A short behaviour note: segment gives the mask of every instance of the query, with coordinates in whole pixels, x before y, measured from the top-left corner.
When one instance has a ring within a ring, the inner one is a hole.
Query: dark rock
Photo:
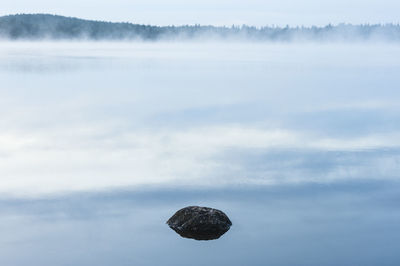
[[[188,238],[199,240],[212,240],[217,239],[229,230],[232,223],[225,213],[219,210],[206,207],[192,206],[181,209],[176,212],[167,222],[171,229],[172,229],[176,232],[183,237]]]

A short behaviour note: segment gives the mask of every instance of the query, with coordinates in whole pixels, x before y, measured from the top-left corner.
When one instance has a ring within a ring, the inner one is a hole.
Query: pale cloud
[[[233,154],[245,157],[248,152],[261,152],[267,154],[272,151],[292,151],[312,152],[321,154],[332,151],[345,152],[394,148],[400,147],[400,136],[393,134],[372,135],[346,139],[328,138],[310,133],[280,129],[267,129],[235,125],[213,126],[175,130],[148,131],[144,130],[125,132],[115,135],[103,134],[111,129],[99,125],[92,128],[59,128],[51,130],[32,132],[28,134],[10,135],[4,134],[0,136],[0,144],[2,155],[1,182],[0,191],[21,194],[51,193],[63,191],[106,189],[131,186],[156,184],[185,185],[219,185],[248,183],[257,184],[271,184],[291,182],[324,182],[343,178],[343,171],[347,172],[347,178],[361,176],[357,171],[366,172],[361,168],[345,166],[326,171],[326,179],[304,174],[302,169],[294,170],[290,164],[299,164],[292,157],[286,170],[283,166],[279,174],[273,170],[252,173],[245,158],[237,165],[233,165],[229,157]],[[397,167],[384,160],[381,164],[390,171]],[[302,168],[301,163],[294,168]],[[271,163],[265,159],[264,164]],[[390,174],[386,178],[393,178]],[[245,167],[248,171],[242,171]]]

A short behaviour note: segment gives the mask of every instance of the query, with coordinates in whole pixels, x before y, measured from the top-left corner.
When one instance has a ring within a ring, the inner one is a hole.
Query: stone
[[[169,226],[172,229],[181,236],[185,238],[189,238],[197,240],[214,240],[219,238],[229,230],[232,225],[232,223],[225,213],[219,210],[211,208],[205,207],[194,206],[190,206],[182,209],[178,211],[166,222]]]

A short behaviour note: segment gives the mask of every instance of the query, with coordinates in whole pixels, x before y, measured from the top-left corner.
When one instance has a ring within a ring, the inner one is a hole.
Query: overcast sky
[[[243,24],[258,25],[322,25],[330,23],[336,24],[341,22],[356,23],[399,23],[400,1],[396,0],[305,0],[301,1],[293,0],[186,0],[112,0],[61,0],[2,0],[0,15],[20,13],[48,13],[92,19],[112,21],[127,21],[136,23],[166,25],[173,24],[196,24],[194,23],[221,25]]]

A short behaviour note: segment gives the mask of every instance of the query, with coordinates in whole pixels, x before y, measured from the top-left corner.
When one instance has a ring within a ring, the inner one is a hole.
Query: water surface
[[[248,43],[0,43],[0,184],[1,245],[0,264],[8,265],[239,265],[399,265],[396,247],[399,237],[398,179],[400,170],[400,94],[398,88],[400,81],[400,46],[387,44],[273,44]],[[196,204],[219,208],[229,215],[233,223],[231,230],[218,241],[204,242],[181,239],[164,223],[178,208]]]

